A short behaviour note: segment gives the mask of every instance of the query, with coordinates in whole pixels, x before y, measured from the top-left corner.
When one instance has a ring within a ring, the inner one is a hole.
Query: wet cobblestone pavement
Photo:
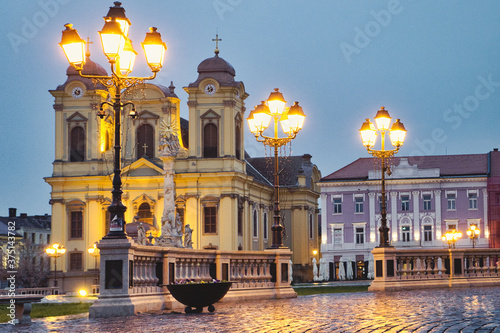
[[[57,318],[34,319],[31,325],[14,326],[6,324],[0,324],[0,332],[199,332],[353,332],[500,332],[500,288],[474,288],[376,293],[366,292],[304,296],[288,300],[278,300],[256,301],[241,303],[217,303],[215,313],[208,313],[205,308],[202,314],[188,314],[173,312],[154,314],[144,314],[128,317],[90,320],[86,317],[75,318],[61,317]]]

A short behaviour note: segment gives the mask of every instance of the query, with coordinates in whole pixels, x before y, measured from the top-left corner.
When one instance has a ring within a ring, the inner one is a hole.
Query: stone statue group
[[[155,245],[159,246],[176,247],[193,248],[192,235],[193,230],[188,223],[184,226],[184,230],[182,230],[182,222],[180,218],[179,214],[176,214],[176,219],[172,221],[165,221],[162,227],[162,232],[161,236],[155,239]],[[137,241],[139,244],[146,245],[147,241],[146,232],[141,222],[138,227],[138,232]]]

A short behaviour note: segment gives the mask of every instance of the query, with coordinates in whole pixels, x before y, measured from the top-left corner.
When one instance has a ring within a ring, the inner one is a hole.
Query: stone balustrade
[[[203,250],[140,245],[129,239],[102,239],[99,244],[101,258],[100,295],[89,311],[90,317],[105,317],[127,315],[142,312],[178,308],[182,305],[174,300],[168,291],[166,285],[188,279],[196,281],[209,281],[213,279],[233,282],[231,288],[222,301],[237,301],[251,299],[291,298],[297,296],[291,287],[289,279],[289,262],[293,253],[288,249],[257,251],[239,251]]]
[[[16,291],[16,295],[40,295],[44,296],[51,295],[57,295],[59,294],[61,290],[57,287],[42,287],[38,288],[16,288],[15,293]],[[0,296],[4,296],[9,295],[10,289],[4,289],[0,290]]]
[[[499,265],[500,255],[500,249],[481,248],[471,249],[413,249],[387,248],[375,248],[373,252],[375,269],[375,278],[369,290],[397,290],[419,288],[460,287],[477,286],[500,285],[500,269]]]

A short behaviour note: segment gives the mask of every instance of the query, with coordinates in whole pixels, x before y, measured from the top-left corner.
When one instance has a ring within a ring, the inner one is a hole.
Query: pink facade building
[[[390,159],[391,174],[386,176],[387,222],[391,246],[405,248],[447,248],[448,244],[440,239],[449,230],[456,229],[464,235],[454,244],[458,248],[472,247],[472,242],[465,232],[473,225],[480,229],[480,234],[475,243],[475,247],[500,247],[500,152],[496,149],[486,154],[397,157]],[[379,231],[381,215],[381,173],[380,162],[373,158],[361,158],[321,179],[319,185],[321,189],[322,226],[321,251],[323,260],[329,263],[329,271],[330,279],[351,278],[346,272],[350,270],[352,278],[370,278],[371,251],[379,244]]]

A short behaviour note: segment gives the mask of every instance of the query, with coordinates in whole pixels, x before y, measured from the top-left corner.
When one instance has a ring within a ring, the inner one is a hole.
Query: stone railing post
[[[375,271],[375,276],[374,280],[369,288],[370,291],[386,290],[386,282],[390,281],[395,280],[396,273],[397,267],[396,257],[397,249],[392,247],[377,247],[372,251],[374,259]]]

